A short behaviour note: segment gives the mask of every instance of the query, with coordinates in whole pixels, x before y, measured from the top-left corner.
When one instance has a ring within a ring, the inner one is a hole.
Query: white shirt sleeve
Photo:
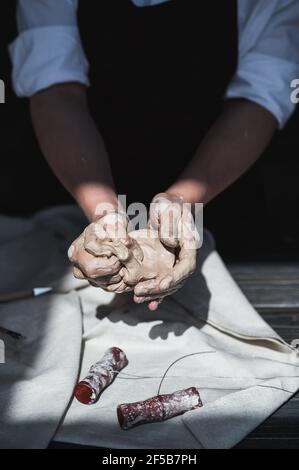
[[[225,97],[230,98],[242,97],[259,104],[271,112],[276,118],[282,128],[295,108],[290,98],[292,80],[299,78],[299,0],[238,0],[239,56],[237,71],[227,89]],[[18,0],[18,10],[17,15],[19,35],[10,46],[10,53],[13,65],[13,83],[18,96],[31,96],[38,91],[57,83],[76,81],[88,85],[88,64],[82,46],[77,24],[77,0]]]
[[[88,86],[88,70],[89,66],[83,50],[77,23],[77,0],[18,0],[17,19],[19,34],[15,41],[8,46],[13,66],[13,84],[16,94],[21,97],[29,97],[41,90],[58,83],[73,82],[79,82]]]
[[[242,97],[259,104],[271,112],[276,118],[281,129],[285,124],[296,107],[290,99],[291,93],[291,83],[293,79],[299,78],[299,4],[298,0],[239,0],[239,61],[237,71],[226,92],[226,98],[237,98]]]

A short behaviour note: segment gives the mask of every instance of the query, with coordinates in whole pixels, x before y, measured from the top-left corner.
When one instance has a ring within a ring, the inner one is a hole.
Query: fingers
[[[122,269],[122,260],[128,258],[129,247],[131,242],[126,230],[127,222],[126,215],[115,212],[111,212],[106,214],[94,223],[90,224],[79,238],[75,240],[69,249],[68,254],[70,260],[74,266],[74,276],[79,279],[86,279],[93,285],[101,286],[107,290],[108,287],[113,286],[111,289],[124,289],[124,285],[117,285],[123,281],[119,271]],[[111,244],[111,240],[117,241]]]
[[[139,289],[136,290],[137,285],[134,290],[134,299],[135,303],[140,303],[158,301],[159,305],[163,300],[164,298],[173,294],[179,289],[181,288],[184,282],[183,281],[172,286],[168,279],[166,284],[170,286],[166,289],[162,290],[160,286],[161,286],[161,279],[156,282],[157,283],[151,285],[150,287],[146,285],[142,285],[142,291],[139,284]],[[146,283],[141,284],[147,284]]]
[[[130,292],[133,288],[125,284],[123,280],[122,279],[119,283],[106,285],[107,286],[101,286],[102,288],[108,292],[121,293]]]
[[[108,276],[113,276],[118,273],[121,268],[121,264],[115,256],[111,256],[110,258],[96,257],[89,253],[84,246],[85,237],[83,233],[71,246],[68,252],[69,259],[74,264],[74,276],[79,279],[97,280],[98,278]]]
[[[100,219],[96,224],[101,225],[106,233],[106,237],[112,240],[117,239],[121,241],[125,244],[128,240],[127,227],[127,219],[125,219],[123,215],[116,212],[112,212],[114,213],[109,213]]]
[[[112,278],[118,273],[121,268],[121,265],[118,260],[113,258],[110,265],[103,266],[102,260],[94,257],[88,253],[80,252],[77,259],[74,263],[74,275],[80,279],[82,279],[82,276],[88,280],[95,280],[103,279],[104,283],[107,277]],[[108,260],[111,261],[111,259]]]
[[[76,279],[82,280],[86,279],[85,275],[83,273],[80,269],[75,266],[73,268],[73,274]]]
[[[84,236],[84,248],[90,253],[95,256],[100,256],[102,255],[111,256],[113,251],[112,249],[113,245],[107,242],[116,241],[124,247],[130,247],[130,239],[127,233],[126,226],[126,222],[123,217],[123,216],[117,213],[109,213],[96,222],[91,224],[85,229]]]
[[[164,194],[160,194],[156,196],[155,196],[150,205],[150,211],[149,228],[154,229],[152,230],[157,231],[159,230],[160,220],[160,212],[163,211],[163,203],[165,204],[164,209],[168,206],[168,201]]]
[[[181,260],[182,266],[178,262],[174,267],[171,273],[170,273],[165,276],[147,281],[141,282],[137,284],[134,290],[136,297],[143,297],[144,299],[162,297],[165,295],[169,295],[168,293],[179,289],[186,278],[193,273],[193,269],[189,271],[188,268],[189,264],[188,264],[187,260]],[[192,265],[193,268],[193,262]]]
[[[162,301],[162,300],[160,301],[152,301],[148,303],[148,306],[149,310],[154,311],[156,311],[158,309],[159,305]]]
[[[159,194],[153,199],[150,210],[150,227],[159,232],[160,239],[165,245],[173,248],[178,246],[179,242],[179,225],[182,215],[182,199],[177,196],[171,196],[164,193]]]
[[[101,288],[107,292],[122,293],[131,291],[133,288],[127,285],[124,281],[122,275],[122,269],[120,273],[113,276],[105,276],[101,277],[89,278],[78,268],[75,266],[73,270],[74,276],[79,279],[87,279],[93,287]]]
[[[165,297],[174,293],[180,288],[188,277],[193,273],[196,268],[196,261],[198,236],[191,210],[191,205],[183,203],[183,197],[161,193],[156,196],[151,205],[149,226],[154,230],[158,231],[161,242],[168,247],[179,248],[177,255],[177,261],[171,272],[158,278],[138,283],[134,290],[134,301],[137,303],[147,302],[150,310],[155,310],[159,304]]]
[[[165,193],[159,194],[153,199],[150,210],[150,220],[149,225],[153,230],[158,231],[161,242],[168,247],[175,248],[179,246],[184,246],[193,249],[199,248],[199,236],[192,213],[191,204],[185,203],[182,197]]]
[[[93,285],[94,285],[104,288],[104,289],[111,285],[119,284],[119,283],[123,281],[123,279],[121,275],[119,274],[115,274],[117,275],[110,276],[106,276],[100,277],[94,280],[95,281],[94,284],[90,283]]]
[[[182,248],[179,254],[179,258],[171,273],[172,277],[172,285],[175,285],[185,280],[194,273],[196,269],[197,251],[196,249],[188,249]]]
[[[179,223],[180,246],[187,250],[196,250],[199,246],[200,237],[191,211],[188,205],[184,205],[183,208],[182,215],[181,219]]]
[[[141,270],[144,253],[134,238],[128,235],[126,229],[127,222],[121,214],[115,213],[107,213],[94,223],[89,225],[84,232],[71,246],[68,253],[70,259],[74,266],[74,276],[79,279],[86,279],[94,286],[100,287],[107,291],[119,293],[134,290],[134,299],[136,303],[148,302],[148,308],[152,311],[156,310],[165,297],[171,295],[179,289],[187,278],[194,272],[196,265],[196,251],[194,243],[195,239],[192,212],[182,204],[182,200],[178,197],[161,194],[154,200],[159,202],[151,211],[151,221],[152,227],[158,227],[160,240],[166,245],[176,249],[176,263],[167,274],[161,269],[154,279],[148,280],[155,275],[145,276]],[[140,279],[148,279],[140,283]]]
[[[159,228],[160,240],[167,246],[175,248],[179,245],[179,234],[180,222],[182,214],[181,205],[176,202],[170,204],[160,215],[160,226]]]
[[[100,242],[105,240],[107,236],[106,232],[102,224],[98,223],[91,223],[85,230],[83,234],[84,238],[83,239],[83,248],[88,251],[91,255],[96,256],[106,255],[107,256],[111,256],[112,252],[110,248]]]
[[[170,273],[165,276],[147,281],[141,282],[137,284],[134,290],[134,301],[137,303],[150,302],[165,298],[167,296],[174,294],[177,290],[181,288],[187,278],[192,275],[196,268],[196,259],[197,251],[193,250],[181,248],[179,258],[176,264]],[[153,306],[157,307],[155,303]]]

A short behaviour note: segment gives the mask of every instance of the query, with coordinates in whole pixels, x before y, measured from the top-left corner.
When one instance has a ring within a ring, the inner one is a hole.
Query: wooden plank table
[[[256,309],[281,337],[289,343],[294,340],[299,339],[299,264],[232,264],[228,266],[232,275],[248,299]],[[239,448],[263,448],[272,449],[276,448],[299,449],[299,392],[236,447]]]

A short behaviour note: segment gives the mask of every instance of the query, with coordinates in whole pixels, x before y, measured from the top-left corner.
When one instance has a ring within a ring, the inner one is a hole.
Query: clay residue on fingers
[[[164,275],[175,265],[175,256],[173,250],[163,245],[158,237],[158,233],[148,229],[131,232],[125,244],[121,239],[113,238],[104,238],[98,237],[93,233],[88,232],[88,243],[85,243],[85,248],[87,252],[91,251],[96,260],[96,263],[103,273],[108,272],[110,267],[115,266],[118,262],[122,267],[118,274],[121,278],[117,277],[117,282],[114,284],[110,282],[106,287],[107,290],[119,293],[126,292],[129,290],[133,290],[138,282],[154,279]],[[105,282],[102,278],[102,287],[105,288]],[[93,227],[89,230],[93,231]]]

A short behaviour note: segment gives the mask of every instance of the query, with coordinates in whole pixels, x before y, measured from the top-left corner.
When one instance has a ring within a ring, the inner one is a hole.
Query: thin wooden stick
[[[4,303],[29,298],[34,296],[33,290],[28,290],[24,291],[15,292],[7,293],[1,293],[0,296],[0,303]]]
[[[24,336],[21,334],[5,328],[0,326],[0,333],[2,333],[15,339],[18,340],[24,339]]]

